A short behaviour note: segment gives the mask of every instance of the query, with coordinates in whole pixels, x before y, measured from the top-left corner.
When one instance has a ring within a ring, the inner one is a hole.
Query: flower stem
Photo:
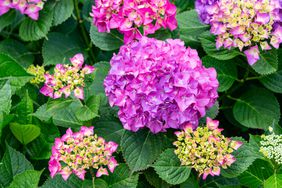
[[[81,33],[84,41],[87,46],[87,51],[89,51],[89,54],[91,58],[94,62],[95,64],[96,60],[96,59],[92,49],[92,46],[91,42],[88,37],[87,32],[85,28],[83,23],[83,19],[81,17],[80,13],[79,4],[78,0],[72,0],[74,1],[75,9],[75,13],[78,24],[80,28]]]
[[[95,176],[92,176],[92,187],[95,188]]]

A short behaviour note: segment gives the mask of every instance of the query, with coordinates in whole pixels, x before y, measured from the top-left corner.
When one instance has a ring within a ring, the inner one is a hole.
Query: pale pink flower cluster
[[[112,58],[110,62],[111,66],[108,76],[104,79],[105,92],[109,99],[110,105],[119,107],[119,117],[125,129],[133,131],[137,131],[141,128],[147,127],[154,133],[162,132],[169,128],[180,129],[188,122],[192,123],[196,128],[199,118],[205,116],[206,110],[213,106],[218,96],[217,89],[219,85],[216,72],[214,68],[205,68],[202,63],[198,55],[197,51],[190,48],[186,48],[181,40],[168,39],[166,42],[151,38],[143,37],[140,40],[121,47],[119,53]]]
[[[79,99],[84,99],[84,85],[85,85],[84,81],[85,75],[90,74],[94,71],[95,67],[88,65],[84,65],[84,67],[83,68],[84,58],[82,54],[76,54],[74,57],[70,58],[72,65],[64,64],[58,64],[56,65],[54,70],[54,74],[52,75],[48,73],[44,75],[45,79],[45,83],[44,85],[40,90],[40,91],[43,95],[48,96],[55,99],[60,97],[64,94],[66,98],[69,97],[72,91],[74,92],[74,96]]]
[[[73,173],[81,179],[84,180],[87,170],[96,170],[96,177],[99,177],[103,175],[108,175],[108,169],[112,174],[116,166],[118,165],[116,159],[112,155],[117,149],[118,145],[114,142],[106,142],[102,137],[98,137],[93,131],[94,127],[88,127],[82,126],[79,132],[73,133],[70,127],[61,138],[56,138],[54,146],[52,148],[52,153],[51,157],[49,161],[49,169],[52,178],[57,174],[61,174],[64,180],[67,180],[69,176]]]
[[[260,58],[260,50],[269,50],[273,47],[277,49],[282,42],[282,28],[281,24],[282,20],[282,0],[240,0],[236,1],[232,0],[219,0],[215,1],[205,0],[196,0],[196,7],[202,21],[211,25],[211,33],[217,35],[216,44],[217,48],[223,47],[229,49],[235,47],[239,48],[239,50],[244,52],[250,65],[255,64]]]
[[[34,20],[38,20],[39,16],[39,12],[43,9],[44,3],[45,0],[0,0],[0,16],[6,13],[11,9],[15,9],[21,12],[21,14],[24,14]]]
[[[95,0],[95,4],[92,8],[91,16],[93,17],[93,24],[97,27],[99,32],[110,32],[111,29],[116,29],[124,35],[124,42],[127,43],[137,38],[138,40],[141,36],[139,28],[142,27],[144,35],[156,33],[154,32],[162,27],[168,29],[173,30],[177,28],[176,12],[176,6],[168,0]]]
[[[199,171],[199,176],[203,175],[204,181],[208,175],[215,176],[219,176],[220,174],[221,168],[225,169],[233,164],[236,160],[232,153],[233,151],[238,149],[243,143],[240,141],[234,141],[228,138],[221,134],[222,129],[218,128],[219,121],[207,118],[206,127],[199,127],[193,131],[193,127],[190,123],[186,125],[183,131],[179,131],[175,132],[178,140],[173,143],[176,147],[175,153],[181,161],[181,165],[188,166],[194,168],[198,173]]]

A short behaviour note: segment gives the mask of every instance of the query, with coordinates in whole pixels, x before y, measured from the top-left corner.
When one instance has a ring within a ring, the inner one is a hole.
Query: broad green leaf
[[[114,173],[112,173],[108,176],[104,176],[103,178],[107,183],[109,187],[110,188],[133,188],[137,187],[138,182],[138,178],[139,174],[132,174],[126,164],[119,164],[114,171]]]
[[[25,145],[29,143],[35,139],[40,135],[40,128],[38,126],[31,124],[25,124],[27,125],[15,123],[11,123],[10,126],[10,128],[13,134],[21,143]]]
[[[172,186],[160,178],[158,174],[156,174],[155,170],[152,168],[148,168],[150,169],[147,169],[144,173],[146,179],[150,184],[151,185],[155,187],[156,188],[168,188]]]
[[[53,17],[53,12],[50,7],[46,4],[43,10],[40,11],[40,15],[38,20],[36,21],[33,20],[27,17],[25,19],[21,24],[19,30],[19,35],[23,41],[35,41],[43,38],[46,37],[52,25]]]
[[[213,119],[215,119],[219,112],[219,104],[217,100],[214,105],[209,109],[206,111],[206,115],[199,120],[200,124],[204,124],[206,122],[206,118],[209,117]]]
[[[10,113],[10,109],[12,105],[11,102],[12,102],[11,98],[12,94],[11,93],[11,88],[10,83],[8,80],[2,88],[0,88],[0,111],[1,115],[3,113],[9,114]]]
[[[50,33],[49,35],[48,33],[48,37],[49,38],[44,41],[42,49],[42,53],[44,61],[44,65],[68,64],[70,63],[69,58],[73,57],[74,55],[78,53],[82,53],[83,51],[78,42],[70,37],[60,33]]]
[[[99,114],[99,109],[101,101],[102,95],[94,95],[90,97],[89,97],[86,102],[86,104],[93,113],[97,115]]]
[[[107,141],[113,141],[119,144],[123,135],[125,131],[123,128],[122,124],[120,123],[118,119],[116,121],[110,120],[100,120],[96,122],[95,123],[95,133],[102,137]]]
[[[203,182],[204,184],[200,187],[203,188],[241,188],[242,186],[241,187],[240,183],[237,178],[225,178],[221,176],[220,177],[216,176],[212,177],[213,176],[208,176],[208,178]]]
[[[193,174],[191,174],[187,180],[181,184],[180,183],[180,188],[200,188],[199,183],[199,182]]]
[[[276,174],[276,173],[270,177],[265,181],[264,188],[281,188],[282,186],[282,174]]]
[[[201,34],[209,29],[209,25],[206,25],[200,22],[197,12],[193,8],[193,10],[186,11],[181,13],[176,16],[178,22],[180,35],[180,39],[189,44],[194,43],[200,43],[199,39],[198,38]]]
[[[85,91],[86,89],[86,94],[84,95],[89,96],[101,94],[104,94],[104,85],[103,85],[105,77],[106,77],[110,68],[110,64],[107,62],[99,62],[95,64],[95,67],[96,69],[94,73],[94,80],[90,84],[86,86]]]
[[[204,67],[213,67],[216,69],[217,73],[217,78],[219,82],[219,86],[218,91],[221,92],[227,91],[233,84],[234,82],[237,78],[237,69],[234,60],[225,61],[221,61],[211,57],[207,56],[206,56],[202,59]]]
[[[0,139],[1,141],[2,132],[3,128],[7,125],[14,119],[14,115],[12,114],[6,114],[8,115],[4,114],[6,113],[0,112]]]
[[[16,108],[17,120],[18,123],[27,124],[33,123],[32,122],[32,118],[31,114],[32,114],[34,109],[33,108],[33,102],[31,98],[29,96],[28,90],[26,90],[25,94],[20,103],[18,104]]]
[[[268,75],[265,76],[260,79],[259,79],[262,84],[268,89],[276,93],[282,93],[282,70],[280,70],[272,74]]]
[[[45,104],[38,108],[36,112],[32,115],[38,118],[42,121],[48,122],[52,119],[54,124],[58,126],[75,128],[78,127],[82,126],[82,122],[75,116],[76,109],[80,108],[82,104],[78,101],[70,102],[70,100],[65,100],[59,103],[57,102],[53,102],[50,106],[50,103]]]
[[[253,147],[253,145],[248,143],[244,142],[244,144],[237,150],[232,153],[232,154],[236,159],[236,160],[231,166],[226,169],[222,169],[221,171],[221,175],[227,178],[233,178],[238,176],[248,169],[249,166],[257,159],[261,158],[261,156],[259,152],[256,147]]]
[[[67,0],[60,0],[55,2],[55,6],[53,10],[54,11],[53,24],[54,26],[58,25],[64,22],[65,21],[71,16],[74,9],[74,5],[73,1]]]
[[[3,81],[9,80],[10,82],[12,93],[12,94],[16,93],[14,92],[19,89],[27,83],[32,77],[32,76],[27,73],[16,61],[16,60],[9,56],[4,54],[0,54],[0,84],[2,80]]]
[[[261,187],[259,186],[263,185],[264,181],[271,176],[274,172],[274,171],[271,164],[268,162],[264,160],[258,159],[243,173],[239,176],[239,179],[241,184],[251,188],[253,187],[254,188]]]
[[[78,178],[78,177],[73,174],[67,179],[69,180],[66,181],[62,179],[61,175],[57,175],[53,178],[49,177],[46,181],[40,188],[81,188],[82,186],[83,181]]]
[[[95,179],[95,183],[94,181],[95,185],[95,187],[100,188],[108,188],[108,186],[107,182],[106,182],[102,179]]]
[[[97,28],[95,26],[91,25],[90,32],[90,37],[93,44],[102,50],[106,51],[110,51],[118,49],[122,44],[123,46],[123,39],[122,35],[118,33],[119,32],[114,30],[109,33],[103,32],[98,32]]]
[[[150,38],[154,38],[160,40],[164,40],[172,38],[171,33],[168,29],[159,29],[161,30],[157,30],[154,34],[149,34],[148,37]]]
[[[9,186],[8,188],[38,188],[38,185],[42,171],[28,170],[20,174],[17,174],[14,178],[12,182]]]
[[[27,160],[24,155],[14,149],[8,145],[6,145],[6,152],[5,152],[1,162],[0,165],[0,186],[7,187],[13,179],[14,176],[23,172],[27,170],[33,170],[33,168],[32,164],[28,161]]]
[[[18,63],[20,65],[24,68],[28,68],[33,62],[34,61],[34,57],[31,52],[29,52],[23,44],[15,40],[11,39],[6,39],[0,42],[0,51],[2,54],[6,54],[15,59]]]
[[[0,32],[6,27],[10,25],[15,20],[16,16],[16,12],[12,10],[5,14],[0,16]]]
[[[87,100],[86,105],[82,106],[81,108],[77,109],[76,113],[75,113],[77,117],[80,121],[88,121],[95,118],[99,116],[99,109],[101,97],[100,95],[95,95],[93,96],[92,96]]]
[[[278,122],[280,118],[280,108],[279,104],[277,100],[273,94],[267,90],[262,88],[250,88],[247,92],[242,95],[236,102],[233,108],[233,114],[235,119],[243,125],[250,128],[254,128],[267,129],[271,125]]]
[[[227,60],[232,59],[237,56],[241,54],[240,52],[232,49],[233,50],[223,49],[225,48],[217,49],[216,48],[216,43],[215,41],[216,37],[212,35],[209,31],[202,33],[199,37],[200,40],[203,48],[206,53],[210,56],[216,59],[221,60]]]
[[[161,178],[167,182],[174,185],[179,184],[184,182],[188,179],[190,174],[191,168],[190,168],[186,166],[181,166],[181,163],[177,156],[175,155],[174,150],[175,149],[168,149],[164,151],[153,165],[154,168],[156,172],[160,177]]]
[[[41,133],[39,137],[38,137],[33,141],[27,145],[26,146],[26,150],[28,154],[29,154],[31,158],[36,160],[49,159],[51,155],[51,149],[54,143],[55,138],[60,137],[60,134],[58,129],[55,125],[51,124],[45,124],[41,123],[37,126],[39,126],[41,130]]]
[[[147,130],[148,129],[144,129],[137,132],[134,132],[126,131],[123,136],[121,140],[121,144],[122,152],[126,162],[129,166],[130,170],[134,172],[146,169],[154,162],[163,150],[165,146],[165,136],[162,134],[154,134]]]
[[[270,74],[276,72],[278,68],[278,57],[277,50],[275,49],[271,49],[273,50],[264,51],[260,53],[260,58],[255,64],[251,66],[256,72],[263,75],[268,74]]]

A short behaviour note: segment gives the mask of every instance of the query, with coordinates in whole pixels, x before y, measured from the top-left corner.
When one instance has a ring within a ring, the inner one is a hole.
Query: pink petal
[[[207,117],[206,120],[207,127],[211,130],[214,130],[218,128],[219,122],[218,120],[212,120],[211,118]]]
[[[74,57],[70,58],[70,60],[73,65],[73,66],[78,67],[82,67],[83,63],[84,63],[84,59],[83,54],[79,53],[80,54],[76,54]]]
[[[96,175],[96,177],[101,177],[103,175],[109,175],[107,169],[102,167],[100,167],[97,172]]]
[[[247,58],[249,64],[252,65],[254,64],[260,59],[259,54],[259,50],[257,45],[255,46],[254,46],[250,48],[249,49],[244,51],[245,54]]]

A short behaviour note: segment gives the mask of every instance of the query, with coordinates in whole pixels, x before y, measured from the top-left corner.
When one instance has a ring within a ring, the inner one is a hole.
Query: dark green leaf
[[[32,118],[31,114],[33,113],[33,102],[31,98],[30,99],[28,91],[27,89],[23,98],[19,104],[18,104],[16,108],[17,118],[17,122],[20,123],[24,124],[28,124],[32,123]]]
[[[46,181],[40,188],[79,188],[83,187],[81,186],[83,181],[78,178],[78,177],[73,174],[67,179],[69,180],[65,181],[61,176],[62,175],[57,175],[53,178],[49,177]]]
[[[180,160],[178,158],[174,153],[174,149],[168,149],[163,152],[154,164],[153,166],[156,172],[160,177],[161,178],[167,182],[174,185],[179,184],[184,182],[188,179],[190,174],[191,168],[190,168],[186,166],[181,166]]]
[[[68,19],[72,14],[74,7],[73,1],[67,0],[59,0],[61,1],[56,1],[56,3],[54,9],[53,8],[54,14],[53,21],[53,25],[58,25],[62,23]]]
[[[277,100],[273,94],[267,90],[262,88],[251,88],[239,98],[235,104],[233,108],[233,114],[235,119],[243,125],[250,128],[255,128],[266,129],[274,123],[278,122],[280,118],[280,108],[279,104]]]
[[[7,187],[13,179],[14,176],[23,172],[27,170],[33,170],[33,168],[32,164],[28,161],[26,160],[25,156],[8,145],[6,145],[7,147],[6,151],[4,155],[0,164],[0,185],[4,186],[2,187]]]
[[[69,58],[73,57],[74,55],[78,53],[82,53],[83,51],[78,42],[70,37],[60,33],[51,33],[49,34],[48,35],[48,39],[44,41],[42,49],[42,53],[44,61],[44,65],[68,64],[70,63]]]
[[[233,84],[234,82],[237,78],[237,69],[234,61],[233,60],[225,61],[221,61],[211,57],[207,56],[206,56],[202,59],[204,67],[213,67],[216,69],[218,77],[217,77],[220,84],[219,85],[218,91],[221,92],[228,90]]]
[[[126,131],[122,138],[121,143],[122,152],[126,162],[129,166],[130,170],[134,172],[146,169],[154,162],[163,150],[165,146],[165,138],[163,134],[154,134],[149,131],[145,129],[144,129],[137,132],[132,132]]]
[[[0,16],[0,32],[6,27],[10,25],[15,20],[16,16],[16,12],[14,11],[9,11],[9,12],[5,14]]]
[[[276,72],[278,68],[278,58],[277,51],[276,49],[272,49],[274,50],[264,51],[260,53],[260,58],[255,64],[251,66],[256,72],[263,75],[268,74],[270,74]]]
[[[28,170],[20,174],[17,174],[14,178],[12,182],[9,186],[8,188],[38,188],[38,185],[42,171]]]
[[[9,114],[11,106],[11,101],[12,103],[11,98],[11,90],[10,83],[8,80],[2,88],[0,88],[0,111],[1,115],[3,113]]]
[[[116,121],[110,120],[100,120],[96,122],[95,123],[95,131],[98,135],[102,137],[107,141],[113,141],[119,144],[122,137],[125,131],[123,128],[123,127],[119,121],[117,119]]]
[[[106,51],[110,51],[118,49],[123,43],[123,40],[122,35],[115,31],[114,30],[109,33],[103,32],[98,32],[97,28],[95,26],[91,25],[90,32],[90,37],[93,44],[102,50]]]
[[[150,184],[156,188],[168,188],[172,186],[160,178],[158,174],[156,174],[155,170],[152,168],[150,168],[144,172],[144,174],[146,178],[146,179]]]
[[[129,169],[126,164],[119,164],[113,173],[108,176],[104,176],[103,178],[107,183],[109,187],[110,188],[133,188],[137,187],[138,181],[138,174],[134,174],[132,175]]]

